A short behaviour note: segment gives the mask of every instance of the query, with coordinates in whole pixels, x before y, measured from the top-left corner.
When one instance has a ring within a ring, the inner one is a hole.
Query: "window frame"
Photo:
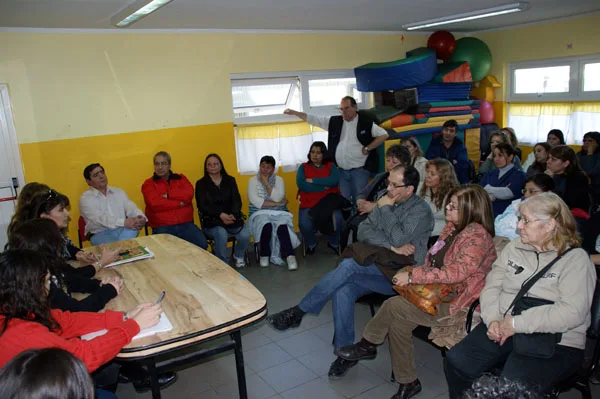
[[[324,106],[310,107],[309,81],[313,80],[355,78],[354,70],[321,70],[319,71],[307,71],[285,72],[262,73],[230,74],[230,87],[233,88],[239,81],[248,80],[262,80],[264,84],[268,84],[269,80],[276,80],[284,78],[291,79],[298,79],[300,83],[299,88],[300,103],[301,107],[297,111],[324,116],[339,115],[339,104],[328,106]],[[235,117],[233,98],[231,99],[233,120],[235,124],[277,123],[278,122],[293,122],[299,120],[295,117],[287,115],[267,115],[244,117]],[[369,93],[364,92],[360,92],[360,96],[356,99],[359,109],[365,109],[369,107],[370,101]]]
[[[538,60],[513,62],[508,64],[507,79],[507,102],[529,102],[533,103],[581,101],[600,101],[600,90],[583,92],[583,69],[586,64],[600,62],[600,54],[586,56],[566,57]],[[515,71],[522,69],[564,66],[566,65],[570,66],[569,91],[565,93],[521,94],[516,92],[515,84],[516,86]]]

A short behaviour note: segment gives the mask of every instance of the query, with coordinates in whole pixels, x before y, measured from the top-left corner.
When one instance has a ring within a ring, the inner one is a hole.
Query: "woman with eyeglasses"
[[[423,198],[430,206],[434,217],[434,227],[431,233],[429,243],[429,247],[436,242],[442,230],[446,224],[446,217],[444,204],[447,198],[448,193],[459,185],[453,166],[449,161],[441,158],[437,158],[427,161],[425,168],[425,184],[419,192],[419,196]]]
[[[422,388],[416,370],[412,332],[418,326],[435,327],[442,326],[440,319],[454,318],[454,326],[465,326],[466,311],[473,301],[478,298],[492,263],[497,258],[493,240],[494,232],[492,208],[489,196],[479,185],[464,185],[455,188],[449,192],[446,201],[446,215],[447,223],[434,246],[426,254],[425,263],[421,266],[413,268],[411,272],[400,271],[393,277],[393,284],[401,287],[413,284],[452,284],[463,283],[450,303],[441,303],[438,307],[438,315],[427,314],[402,296],[396,296],[385,301],[375,316],[367,323],[360,342],[337,349],[338,356],[347,361],[354,361],[376,358],[378,346],[382,344],[387,336],[390,347],[394,376],[399,385],[399,390],[391,399],[408,399],[420,392]]]
[[[535,195],[545,192],[552,191],[554,188],[554,183],[551,177],[544,173],[531,176],[527,180],[523,191],[523,197],[513,201],[506,209],[503,213],[495,218],[495,230],[497,236],[506,237],[510,239],[518,238],[519,234],[517,229],[518,215],[518,207],[522,201]]]
[[[488,193],[492,202],[494,217],[502,213],[510,204],[513,199],[520,196],[525,183],[526,177],[525,173],[514,166],[513,162],[515,154],[514,149],[509,143],[498,143],[493,150],[493,157],[496,168],[484,174],[480,184]]]
[[[581,170],[575,151],[570,147],[566,145],[559,145],[551,149],[547,163],[547,173],[552,176],[555,184],[553,192],[560,196],[569,208],[573,212],[575,217],[586,219],[588,218],[591,204],[589,182],[588,176]]]
[[[590,310],[597,278],[595,269],[587,253],[581,249],[574,218],[563,200],[553,193],[547,192],[527,198],[519,206],[520,218],[518,224],[520,238],[510,241],[492,267],[480,296],[482,322],[469,335],[448,352],[445,362],[445,371],[451,399],[460,398],[473,381],[483,374],[499,367],[503,377],[538,386],[542,392],[549,392],[555,384],[569,377],[578,371],[583,361],[587,329],[590,323]],[[553,261],[555,262],[525,293],[530,305],[513,308],[512,303],[524,284]],[[538,336],[530,335],[538,333],[558,334],[551,337],[546,350],[542,351]],[[523,343],[529,338],[538,340],[529,345]]]
[[[19,223],[28,220],[39,218],[43,218],[51,220],[55,223],[61,232],[62,242],[61,256],[65,260],[77,260],[90,267],[80,268],[79,272],[89,277],[91,277],[99,270],[117,259],[119,250],[111,251],[103,250],[100,258],[89,252],[84,251],[76,247],[72,241],[66,234],[70,218],[68,208],[70,204],[68,197],[42,184],[32,197],[27,201],[29,202],[18,206],[8,231],[10,236],[10,231]],[[47,187],[45,190],[41,190],[41,186]]]

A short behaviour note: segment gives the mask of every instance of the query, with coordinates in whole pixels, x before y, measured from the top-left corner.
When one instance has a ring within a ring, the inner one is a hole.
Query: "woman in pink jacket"
[[[412,332],[417,326],[435,327],[440,325],[439,319],[456,314],[458,310],[466,308],[477,298],[485,283],[485,278],[496,258],[496,253],[493,241],[494,231],[494,221],[491,203],[488,195],[479,185],[463,185],[449,192],[446,202],[446,218],[448,222],[442,231],[438,240],[428,252],[424,265],[415,268],[410,272],[400,271],[393,277],[393,283],[398,286],[435,283],[452,284],[463,283],[451,303],[443,303],[438,306],[439,312],[434,316],[424,312],[400,295],[386,301],[376,315],[367,325],[363,333],[363,338],[358,343],[338,349],[337,353],[341,358],[351,361],[374,358],[377,353],[377,346],[383,343],[387,335],[389,341],[394,375],[399,384],[399,390],[391,399],[407,399],[421,391],[421,384],[417,377],[413,351]]]

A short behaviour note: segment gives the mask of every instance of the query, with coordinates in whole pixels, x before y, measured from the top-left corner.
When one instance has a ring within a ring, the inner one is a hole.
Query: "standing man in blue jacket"
[[[458,123],[453,119],[445,122],[442,127],[442,136],[434,137],[431,142],[425,156],[429,160],[436,158],[442,158],[451,162],[454,167],[458,179],[461,184],[468,183],[469,162],[466,148],[462,141],[456,137],[458,130]]]

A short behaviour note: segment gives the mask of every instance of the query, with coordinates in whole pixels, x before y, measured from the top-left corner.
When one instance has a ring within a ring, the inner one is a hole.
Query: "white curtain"
[[[581,144],[584,134],[590,131],[600,131],[600,102],[582,102],[580,103],[511,103],[508,107],[508,126],[515,129],[519,142],[532,144],[546,141],[547,133],[552,129],[559,129],[564,133],[567,144]]]
[[[259,125],[238,125],[235,129],[235,137],[238,172],[242,174],[253,174],[258,172],[260,159],[267,154],[274,157],[278,167],[283,165],[284,171],[295,171],[300,164],[306,161],[310,146],[315,141],[323,141],[327,145],[327,132],[312,126],[305,122],[297,122],[293,123],[279,123]]]

